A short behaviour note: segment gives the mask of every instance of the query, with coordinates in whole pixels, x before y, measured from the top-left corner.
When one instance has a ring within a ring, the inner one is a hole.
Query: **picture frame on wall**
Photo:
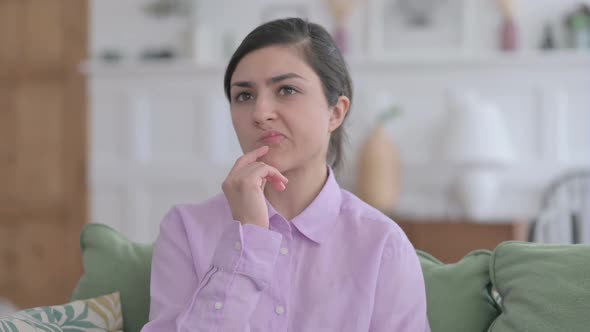
[[[273,5],[270,5],[262,9],[261,16],[261,23],[265,23],[273,20],[285,18],[295,17],[304,18],[304,19],[308,18],[309,14],[308,10],[306,6],[302,4],[277,4]]]
[[[468,48],[470,9],[469,0],[369,0],[368,20],[369,36],[369,53],[374,56],[403,55],[424,55],[432,52],[453,54],[465,52]]]

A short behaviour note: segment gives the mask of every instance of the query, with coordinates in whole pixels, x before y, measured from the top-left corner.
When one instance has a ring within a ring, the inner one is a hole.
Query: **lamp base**
[[[484,220],[490,217],[496,197],[498,186],[498,178],[497,174],[494,170],[479,168],[468,169],[459,177],[456,188],[456,193],[464,211],[467,217],[473,220]]]

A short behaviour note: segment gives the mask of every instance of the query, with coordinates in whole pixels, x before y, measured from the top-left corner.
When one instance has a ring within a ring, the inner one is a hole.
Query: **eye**
[[[299,92],[294,88],[290,86],[284,86],[279,89],[279,95],[293,95]]]
[[[237,102],[245,102],[245,101],[253,99],[253,95],[251,93],[247,92],[241,92],[234,97],[234,100]]]

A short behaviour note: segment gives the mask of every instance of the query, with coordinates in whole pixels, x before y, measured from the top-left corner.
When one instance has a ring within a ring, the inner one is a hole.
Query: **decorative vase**
[[[506,51],[513,51],[517,49],[518,45],[518,28],[515,19],[515,9],[514,0],[497,0],[499,5],[502,16],[502,22],[500,26],[499,37],[499,46],[501,50]]]
[[[517,33],[517,27],[515,21],[510,17],[506,17],[503,22],[501,28],[501,37],[500,44],[501,50],[506,51],[512,51],[516,50],[518,46]]]
[[[333,32],[333,36],[338,47],[342,54],[347,54],[349,51],[349,33],[347,27],[347,22],[348,18],[352,13],[355,8],[362,0],[326,0],[333,19],[335,24],[335,28]]]
[[[401,164],[398,150],[386,132],[383,123],[378,123],[367,139],[362,148],[360,155],[356,188],[357,194],[363,201],[385,213],[391,214],[399,197],[401,177]]]
[[[349,34],[347,29],[345,25],[340,24],[336,26],[336,28],[334,32],[334,39],[336,43],[337,47],[338,47],[342,54],[347,54],[349,50],[348,48],[349,40]]]

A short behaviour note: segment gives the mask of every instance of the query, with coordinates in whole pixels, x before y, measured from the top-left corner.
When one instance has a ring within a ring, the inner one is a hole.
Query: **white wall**
[[[185,47],[186,39],[185,32],[189,24],[192,24],[187,17],[171,17],[159,19],[147,16],[140,8],[151,1],[145,0],[130,0],[126,1],[108,0],[94,0],[92,4],[91,50],[95,55],[107,48],[115,48],[121,50],[129,57],[135,57],[147,47],[162,46],[169,46],[179,50]],[[262,22],[262,13],[265,8],[294,3],[282,0],[277,1],[259,0],[244,1],[212,0],[194,0],[198,24],[206,27],[211,39],[217,40],[219,48],[224,37],[229,33],[237,44],[249,31]],[[330,25],[330,19],[323,1],[302,0],[297,2],[304,4],[311,20]]]
[[[127,57],[136,57],[144,48],[164,45],[180,49],[184,47],[186,39],[184,34],[187,24],[187,18],[175,17],[157,19],[147,16],[140,8],[151,1],[145,0],[92,0],[91,5],[91,52],[95,55],[107,48],[115,48],[121,50]],[[328,28],[332,27],[332,20],[326,5],[327,1],[313,0],[288,1],[284,0],[195,0],[199,22],[207,27],[212,39],[220,43],[226,33],[232,36],[236,43],[261,22],[262,11],[267,8],[300,3],[308,10],[310,20],[317,22]],[[547,21],[554,24],[558,38],[563,41],[563,16],[581,3],[590,4],[590,0],[520,0],[515,2],[522,49],[536,48],[541,38],[542,28]],[[472,37],[469,42],[473,48],[487,50],[495,48],[499,17],[495,1],[491,0],[465,0],[471,7],[469,33]],[[352,42],[353,53],[359,53],[366,50],[367,30],[368,22],[377,18],[367,16],[367,3],[386,0],[364,0],[352,16],[349,24],[352,35]]]
[[[484,52],[482,57],[465,57],[428,55],[422,58],[403,57],[381,60],[352,56],[350,62],[356,89],[355,102],[348,124],[350,139],[348,162],[340,177],[342,186],[353,188],[357,151],[379,112],[378,98],[397,99],[405,112],[387,129],[399,148],[404,166],[403,191],[397,212],[420,217],[443,217],[457,214],[457,207],[448,194],[454,172],[436,159],[435,144],[448,108],[447,92],[451,88],[472,88],[497,104],[505,117],[519,157],[518,163],[501,177],[502,192],[490,217],[498,219],[529,218],[537,211],[539,194],[550,179],[560,172],[578,166],[590,166],[590,98],[586,90],[590,83],[590,58],[568,54],[547,56],[520,54],[510,58]],[[135,240],[150,241],[155,237],[159,220],[172,203],[200,201],[218,192],[221,181],[240,152],[234,136],[222,90],[223,63],[201,66],[186,62],[156,63],[125,62],[118,65],[91,64],[89,70],[91,110],[91,197],[92,221],[106,223],[120,229]],[[106,47],[118,47],[133,59],[145,47],[169,42],[179,47],[184,22],[178,18],[160,22],[156,26],[141,15],[136,6],[146,1],[93,1],[92,49],[95,54]],[[518,4],[523,48],[533,49],[537,44],[542,24],[548,20],[556,21],[577,2],[568,0],[520,0]],[[235,22],[235,35],[244,34],[258,23],[262,1],[202,1],[200,14],[221,30],[226,22]],[[492,0],[466,0],[473,1],[475,14],[479,12],[469,46],[477,52],[494,49],[498,16],[492,13]],[[366,50],[365,11],[360,10],[351,21],[356,56]],[[325,10],[323,2],[308,0],[311,19],[329,25],[330,19]]]

